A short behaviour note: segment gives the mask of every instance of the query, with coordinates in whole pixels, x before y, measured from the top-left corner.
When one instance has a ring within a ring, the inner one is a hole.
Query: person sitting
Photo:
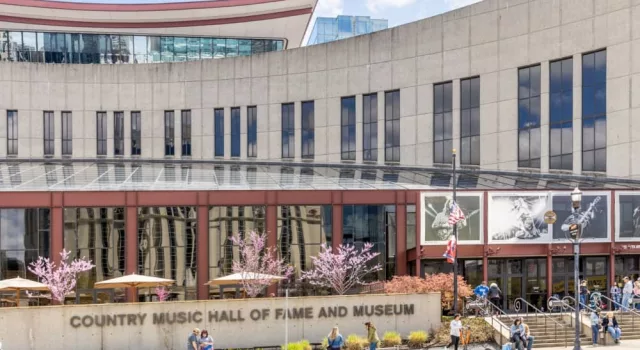
[[[524,323],[524,318],[520,316],[521,323],[523,327],[523,337],[526,343],[527,350],[531,350],[533,345],[534,337],[531,335],[530,330],[528,325]]]
[[[602,329],[610,334],[616,344],[619,343],[620,336],[621,334],[621,330],[617,321],[613,313],[614,312],[608,312],[602,320]]]
[[[521,319],[520,318],[516,318],[513,324],[510,329],[511,337],[511,342],[513,342],[517,350],[523,350],[523,344],[524,328],[522,325]]]

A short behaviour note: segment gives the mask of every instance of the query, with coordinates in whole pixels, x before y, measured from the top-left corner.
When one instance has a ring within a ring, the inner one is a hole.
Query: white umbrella
[[[97,289],[116,288],[145,288],[174,285],[175,281],[171,279],[168,279],[151,276],[133,274],[115,278],[95,283],[93,287]]]
[[[242,272],[240,273],[236,273],[222,277],[214,279],[206,283],[205,285],[211,285],[209,286],[218,285],[233,285],[240,284],[244,281],[249,280],[267,280],[271,283],[275,283],[285,279],[284,277],[272,275],[256,273],[246,272]]]
[[[16,306],[20,305],[19,304],[20,298],[20,290],[41,291],[48,291],[49,287],[44,284],[39,282],[21,278],[17,276],[16,278],[4,280],[0,281],[0,291],[16,291]]]

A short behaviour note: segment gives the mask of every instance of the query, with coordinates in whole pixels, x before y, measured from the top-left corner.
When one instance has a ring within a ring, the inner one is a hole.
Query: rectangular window
[[[191,133],[192,135],[191,128],[192,124],[191,117],[191,110],[181,110],[181,144],[182,142],[181,156],[192,156],[191,145]]]
[[[549,169],[573,170],[573,94],[573,58],[568,58],[563,60],[552,62],[550,64],[550,91],[549,114],[550,118]]]
[[[356,129],[355,106],[355,97],[345,97],[341,99],[341,160],[356,160]]]
[[[240,137],[241,131],[240,132],[241,127],[240,118],[241,118],[240,114],[240,107],[231,108],[231,157],[240,157],[241,147]]]
[[[453,147],[452,134],[452,83],[448,82],[434,85],[434,122],[433,127],[434,139],[433,162],[441,164],[449,164],[452,160],[452,151]]]
[[[44,147],[44,156],[50,156],[54,155],[55,143],[54,145],[55,139],[54,112],[50,111],[45,111],[43,114],[43,125]]]
[[[540,118],[541,101],[540,97],[541,69],[540,65],[528,67],[519,69],[518,76],[518,128],[519,132],[518,137],[518,166],[526,168],[540,168],[541,149]]]
[[[137,111],[131,113],[131,155],[137,156],[141,155],[141,112]]]
[[[114,155],[119,156],[124,156],[124,112],[114,112]]]
[[[306,102],[302,102],[301,111],[302,109],[301,126],[302,142],[301,159],[313,159],[315,154],[315,132],[314,109],[314,101],[308,101]]]
[[[66,111],[61,113],[62,119],[62,155],[72,155],[73,126],[72,112]]]
[[[14,110],[8,110],[7,113],[7,155],[18,155],[18,112]]]
[[[387,92],[385,94],[385,162],[400,162],[400,90],[395,91]]]
[[[251,106],[247,108],[247,158],[253,158],[257,157],[257,106]]]
[[[599,51],[583,55],[582,60],[582,171],[589,171],[606,172],[606,123],[606,50]]]
[[[164,141],[165,149],[165,156],[175,156],[175,145],[174,141],[175,133],[175,122],[174,111],[165,111],[164,116],[164,133],[165,143]]]
[[[286,104],[282,104],[282,158],[295,158],[295,138],[294,134],[295,126],[294,103],[288,103]]]
[[[460,90],[461,96],[460,143],[460,164],[465,165],[480,165],[480,78],[476,77],[462,80]]]
[[[97,112],[96,116],[97,138],[97,156],[107,156],[107,127],[108,129],[107,122],[108,124],[107,117],[107,112]]]
[[[363,160],[365,161],[376,162],[378,155],[377,148],[378,132],[377,99],[377,94],[364,95],[363,98]]]
[[[220,108],[214,110],[214,157],[224,157],[224,109]]]

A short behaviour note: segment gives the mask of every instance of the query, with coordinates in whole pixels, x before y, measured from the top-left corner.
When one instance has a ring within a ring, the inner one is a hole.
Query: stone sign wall
[[[381,336],[386,331],[397,331],[404,335],[415,330],[427,330],[437,327],[440,321],[440,295],[436,293],[416,295],[372,295],[290,298],[286,308],[284,298],[149,303],[82,305],[17,308],[4,308],[0,310],[0,340],[6,349],[168,349],[186,349],[187,338],[193,328],[207,329],[214,340],[217,348],[241,348],[280,345],[284,343],[285,331],[285,313],[288,317],[289,341],[306,339],[313,343],[322,341],[334,325],[338,325],[343,335],[354,333],[365,335],[363,323],[369,321],[375,323]]]

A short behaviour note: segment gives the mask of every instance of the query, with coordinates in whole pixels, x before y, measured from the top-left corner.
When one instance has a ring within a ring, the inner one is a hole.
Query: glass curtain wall
[[[197,285],[196,273],[197,229],[197,207],[144,207],[138,209],[138,274],[171,279],[175,280],[175,285],[170,290],[169,300],[195,300]],[[153,290],[139,290],[141,299],[154,300]]]
[[[214,206],[209,209],[209,278],[213,279],[225,276],[233,273],[232,269],[233,261],[240,259],[238,247],[233,244],[231,239],[235,234],[245,238],[248,232],[254,231],[261,234],[266,233],[266,224],[265,220],[266,206]],[[226,298],[239,296],[238,290],[226,288],[225,290],[211,286],[209,299],[217,299],[222,297],[221,293],[225,293],[224,297]]]
[[[279,206],[277,224],[277,247],[279,256],[294,267],[294,274],[290,280],[290,295],[307,295],[320,293],[319,288],[314,288],[300,280],[302,271],[310,270],[313,266],[311,258],[318,255],[323,244],[330,244],[332,236],[332,207],[328,205],[308,206]]]
[[[80,274],[77,283],[76,295],[67,298],[67,303],[101,303],[125,301],[124,290],[94,290],[94,283],[125,275],[125,231],[124,208],[64,208],[64,249],[71,252],[70,260],[85,257],[90,260],[96,266],[89,271]]]
[[[371,274],[366,277],[366,281],[381,281],[389,279],[395,274],[396,226],[396,213],[394,205],[343,205],[343,242],[346,244],[353,244],[359,249],[363,247],[365,243],[373,243],[373,250],[371,251],[381,253],[369,263],[379,264],[384,268],[376,274]]]
[[[0,46],[9,61],[57,63],[106,64],[171,62],[251,55],[266,52],[283,50],[284,40],[247,39],[241,40],[236,39],[201,37],[140,36],[109,34],[61,33],[16,31],[0,31]]]

